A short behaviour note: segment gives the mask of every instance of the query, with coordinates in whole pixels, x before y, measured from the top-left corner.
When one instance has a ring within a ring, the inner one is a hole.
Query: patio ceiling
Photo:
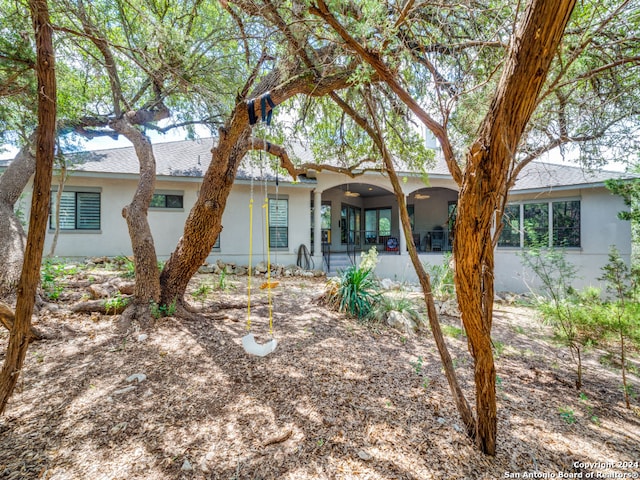
[[[377,186],[368,184],[358,183],[348,183],[335,188],[339,189],[347,196],[356,196],[364,198],[371,197],[390,195],[392,195],[392,192]],[[350,195],[345,192],[350,192]]]

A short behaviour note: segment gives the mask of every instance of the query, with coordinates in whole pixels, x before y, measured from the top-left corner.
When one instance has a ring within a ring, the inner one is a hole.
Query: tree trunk
[[[480,188],[484,184],[466,181],[468,171],[465,171],[463,187],[459,194],[457,218],[454,239],[455,275],[456,291],[462,319],[468,338],[470,352],[474,360],[474,377],[476,389],[476,402],[477,424],[476,440],[480,449],[491,455],[495,454],[496,426],[495,368],[491,346],[491,326],[493,294],[489,296],[486,292],[493,292],[493,270],[489,268],[493,263],[493,249],[491,233],[492,218],[495,205],[488,201],[482,202],[482,198],[487,198],[486,194],[468,193]],[[484,219],[484,225],[478,220]]]
[[[18,288],[18,295],[14,325],[11,331],[5,360],[0,376],[0,414],[4,413],[8,401],[18,380],[23,364],[29,342],[31,321],[40,275],[40,268],[49,211],[50,195],[55,142],[56,116],[56,85],[52,31],[49,16],[47,0],[30,0],[29,4],[36,38],[37,58],[36,68],[38,80],[38,127],[36,164],[29,229],[23,267]]]
[[[67,178],[68,175],[66,166],[63,158],[60,168],[60,176],[58,186],[58,191],[56,192],[55,205],[55,231],[51,243],[49,254],[50,258],[54,256],[60,231],[60,207],[62,195]]]
[[[391,159],[388,155],[383,154],[385,166],[394,190],[400,210],[400,219],[407,243],[408,252],[419,280],[427,307],[428,318],[432,333],[440,356],[451,393],[468,435],[474,440],[476,434],[476,422],[472,410],[461,389],[456,375],[454,365],[443,335],[436,310],[429,276],[419,258],[413,239],[409,215],[407,210],[405,197]]]
[[[491,347],[492,310],[494,286],[493,272],[494,256],[491,231],[494,223],[494,216],[507,194],[508,176],[521,137],[538,102],[538,98],[555,52],[575,4],[575,0],[532,0],[525,12],[525,16],[511,43],[512,47],[493,101],[480,129],[478,139],[470,148],[460,190],[454,240],[454,253],[456,261],[455,281],[459,305],[475,366],[477,425],[476,441],[480,449],[487,454],[495,455],[497,426],[495,388],[495,369]]]
[[[625,403],[627,409],[630,409],[629,388],[627,384],[626,371],[625,341],[624,333],[621,327],[620,331],[621,361],[621,366],[623,385]]]
[[[19,280],[24,258],[24,253],[26,241],[26,235],[21,222],[14,210],[16,204],[35,170],[36,160],[32,150],[36,137],[35,132],[16,156],[7,169],[0,177],[0,298],[6,298],[15,294],[15,290]]]
[[[183,235],[163,270],[160,279],[162,287],[161,303],[166,305],[176,302],[181,314],[185,314],[184,296],[188,283],[210,253],[212,248],[222,229],[222,215],[240,163],[248,148],[248,141],[251,131],[247,122],[237,121],[238,114],[246,116],[246,111],[237,109],[230,123],[231,127],[226,129],[220,129],[218,143],[212,150],[212,163],[205,175],[198,198],[185,223]]]
[[[112,128],[133,143],[136,154],[140,164],[140,176],[136,190],[130,204],[123,208],[122,214],[127,223],[133,251],[135,268],[135,284],[133,300],[123,314],[123,322],[126,326],[133,320],[138,320],[144,323],[151,319],[150,302],[160,302],[160,282],[157,258],[153,238],[147,216],[148,209],[154,193],[156,176],[156,164],[151,143],[147,137],[130,123],[126,115],[112,124]]]
[[[476,422],[472,410],[461,389],[455,371],[453,361],[446,345],[436,310],[429,276],[420,261],[413,238],[410,220],[406,204],[406,200],[390,154],[385,143],[380,125],[377,119],[379,115],[376,108],[372,97],[367,92],[365,95],[370,119],[375,128],[371,128],[367,121],[348,105],[338,97],[333,98],[343,110],[348,114],[369,134],[381,153],[385,168],[393,188],[400,211],[400,219],[407,243],[408,252],[417,275],[423,292],[430,326],[440,356],[451,393],[468,435],[474,440],[476,433]]]
[[[246,101],[240,101],[235,107],[224,127],[219,130],[218,144],[212,149],[212,160],[204,178],[198,199],[191,210],[184,227],[184,232],[160,276],[161,288],[161,303],[166,305],[176,302],[179,314],[188,314],[185,304],[184,296],[188,283],[210,253],[222,227],[222,215],[240,163],[250,147],[249,139],[251,134]],[[318,78],[314,72],[288,72],[290,77],[270,90],[272,101],[277,105],[289,98],[301,93],[318,97],[350,85],[351,70],[341,69],[336,72]],[[272,81],[278,80],[282,73],[276,69],[262,84],[273,86]],[[261,102],[256,101],[255,106],[257,119],[261,117]],[[265,91],[258,87],[255,93],[258,97]]]

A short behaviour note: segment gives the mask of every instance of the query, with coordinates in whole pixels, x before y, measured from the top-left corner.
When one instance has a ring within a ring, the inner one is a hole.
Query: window
[[[322,202],[321,209],[321,237],[323,243],[331,243],[331,202]]]
[[[412,232],[415,228],[415,206],[414,204],[410,204],[408,205],[407,206],[407,210],[410,222],[410,225]]]
[[[571,201],[553,202],[553,246],[560,247],[580,247],[580,201],[575,200]]]
[[[341,243],[351,245],[356,244],[360,244],[361,214],[361,209],[350,205],[343,204],[341,208],[341,218],[340,222],[341,230]]]
[[[580,200],[560,201],[540,202],[508,205],[505,210],[503,220],[503,229],[497,245],[503,247],[521,247],[520,235],[523,234],[524,246],[580,247]]]
[[[503,217],[503,228],[498,242],[498,246],[505,247],[520,247],[520,205],[516,204],[506,206]]]
[[[523,205],[524,246],[544,246],[548,245],[549,233],[549,226],[548,203],[531,203]]]
[[[281,199],[269,198],[269,209],[268,213],[269,221],[269,248],[288,248],[288,199]]]
[[[380,239],[379,237],[387,237],[391,235],[391,216],[392,212],[391,208],[381,208],[379,209],[369,209],[365,210],[365,234],[367,243],[382,243],[387,242],[385,238]]]
[[[163,193],[155,193],[152,198],[151,202],[150,207],[156,208],[175,209],[183,209],[183,194]]]
[[[61,196],[59,218],[60,226],[60,230],[100,230],[100,192],[63,191]],[[56,228],[56,198],[57,192],[53,191],[51,194],[51,205],[50,226],[51,230]]]
[[[331,230],[331,202],[323,202],[321,206],[321,229],[326,230]]]

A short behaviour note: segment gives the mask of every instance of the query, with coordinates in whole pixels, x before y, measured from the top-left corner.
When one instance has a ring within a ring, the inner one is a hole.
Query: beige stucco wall
[[[606,263],[610,244],[616,244],[626,262],[630,262],[631,246],[631,232],[630,223],[617,219],[617,213],[625,208],[621,198],[611,195],[604,187],[512,195],[513,202],[554,198],[581,200],[581,248],[568,250],[568,259],[579,267],[576,287],[599,284],[600,269]],[[68,185],[99,188],[101,192],[101,232],[61,232],[56,253],[60,257],[77,257],[131,255],[131,248],[125,221],[121,215],[121,210],[130,200],[138,179],[134,176],[107,177],[101,178],[77,174],[69,178]],[[159,177],[155,191],[175,191],[184,194],[184,209],[150,210],[149,218],[159,259],[166,259],[174,249],[180,236],[191,205],[195,202],[200,184],[198,179],[188,179]],[[220,237],[221,247],[213,251],[207,261],[212,262],[219,258],[245,265],[249,262],[249,231],[248,208],[250,193],[249,184],[235,184],[229,197],[222,221],[224,227]],[[311,232],[310,201],[314,184],[280,184],[279,197],[289,199],[289,248],[272,252],[271,262],[285,264],[295,263],[299,247],[303,244],[309,248]],[[523,268],[517,249],[497,248],[495,265],[496,290],[525,291],[536,283],[534,276]],[[394,254],[382,255],[376,274],[382,277],[394,278],[402,281],[415,282],[416,276],[407,254],[398,255]],[[254,191],[254,264],[266,258],[262,204],[264,197],[263,186],[256,184]],[[339,232],[340,204],[345,203],[362,208],[363,198],[347,198],[335,191],[323,194],[323,200],[331,200],[334,212],[332,227],[334,244],[340,243]],[[319,192],[344,183],[346,178],[333,174],[319,174],[317,188]],[[430,187],[441,187],[449,190],[438,190],[435,195],[454,196],[455,186],[450,179],[433,177]],[[357,181],[390,189],[388,178],[371,174]],[[409,178],[402,184],[406,194],[427,188],[418,178]],[[368,206],[389,206],[395,204],[395,198],[390,194],[368,200]],[[438,253],[421,254],[424,263],[442,263],[443,255]],[[416,206],[416,229],[430,228],[434,225],[423,225],[419,212],[423,209]],[[19,203],[27,218],[30,199],[28,192]],[[392,230],[399,227],[397,209],[393,207]],[[50,231],[46,237],[45,254],[49,251],[52,235]],[[267,194],[275,195],[274,185],[269,185]],[[446,210],[438,213],[446,220]]]
[[[631,258],[631,227],[629,222],[618,219],[617,212],[627,209],[620,197],[612,195],[606,188],[594,188],[558,191],[551,194],[521,195],[511,197],[515,201],[522,201],[542,199],[579,199],[581,203],[581,248],[566,249],[567,261],[579,268],[573,286],[578,289],[588,286],[604,287],[598,279],[602,274],[601,268],[607,263],[610,245],[616,245],[624,261],[629,265]],[[539,283],[537,277],[530,271],[524,268],[519,255],[520,249],[497,248],[495,266],[496,290],[524,292],[531,287],[535,289]]]
[[[573,286],[578,289],[588,286],[604,287],[598,279],[602,274],[601,268],[608,262],[609,245],[616,245],[624,261],[629,265],[631,258],[631,231],[630,222],[618,220],[617,213],[626,208],[621,198],[613,195],[604,188],[566,190],[542,194],[515,195],[510,199],[515,202],[522,201],[560,199],[579,199],[581,203],[581,248],[566,249],[567,261],[579,268]],[[495,254],[495,291],[526,292],[537,287],[539,282],[534,274],[523,266],[520,254],[522,249],[497,247]],[[377,276],[413,283],[417,282],[417,277],[406,251],[403,255],[380,255],[380,262],[376,270]],[[439,253],[420,254],[421,261],[426,264],[441,264],[445,257]]]
[[[132,255],[132,250],[126,223],[121,214],[122,208],[131,201],[137,182],[137,178],[124,176],[99,178],[77,174],[68,179],[67,187],[91,187],[101,189],[101,228],[100,232],[61,231],[55,253],[57,257],[76,258],[104,256]],[[175,248],[180,237],[191,206],[196,202],[200,184],[196,179],[174,179],[166,177],[158,177],[155,192],[183,194],[184,209],[150,209],[148,216],[159,261],[166,260]],[[223,230],[220,236],[220,249],[215,249],[207,260],[211,262],[219,258],[245,265],[248,261],[249,247],[249,219],[248,208],[251,190],[249,184],[238,184],[232,189],[222,220]],[[303,244],[310,248],[310,186],[302,184],[280,184],[278,196],[289,200],[289,246],[285,249],[272,250],[272,262],[284,264],[295,263],[299,246]],[[265,234],[262,205],[264,201],[265,187],[256,183],[254,190],[254,263],[261,261],[265,250]],[[27,219],[29,212],[31,184],[20,203]],[[48,230],[45,242],[45,253],[49,252],[54,231]],[[275,187],[272,183],[266,190],[267,196],[275,196]]]

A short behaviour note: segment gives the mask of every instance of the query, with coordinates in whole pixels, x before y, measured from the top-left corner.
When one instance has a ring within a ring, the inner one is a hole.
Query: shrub
[[[578,292],[570,285],[576,276],[577,268],[566,259],[565,252],[561,250],[533,247],[522,254],[523,263],[530,268],[541,280],[543,296],[538,299],[537,307],[541,312],[545,321],[552,326],[556,337],[562,344],[568,348],[576,365],[576,389],[582,389],[582,355],[584,347],[593,344],[600,335],[602,319],[602,309],[600,303],[600,292],[596,289],[587,289],[582,292]]]
[[[443,262],[439,265],[435,265],[425,264],[424,266],[430,277],[434,297],[440,299],[447,299],[453,297],[455,294],[454,277],[454,272],[451,266],[451,254],[446,252],[443,256]]]
[[[41,267],[41,285],[47,297],[51,300],[57,300],[64,290],[63,278],[69,275],[75,275],[78,271],[78,267],[74,265],[67,265],[61,261],[57,261],[51,258],[46,258]]]
[[[372,246],[367,253],[361,254],[360,264],[359,269],[367,270],[374,271],[379,261],[378,257],[378,253],[376,247]]]
[[[380,322],[385,320],[390,312],[395,311],[401,312],[407,315],[418,324],[423,323],[422,317],[420,313],[419,308],[413,301],[405,296],[380,295],[370,315],[371,319]]]
[[[364,319],[369,316],[380,297],[379,293],[377,293],[377,283],[372,274],[370,269],[365,269],[355,266],[351,266],[342,273],[338,280],[334,280],[329,283],[328,291],[326,296],[328,304],[339,311],[347,313],[360,319]]]
[[[124,270],[124,273],[122,275],[123,278],[135,278],[135,263],[129,258],[123,255],[114,258],[114,262],[118,265],[120,269]]]
[[[153,301],[150,302],[150,311],[152,316],[157,319],[164,317],[170,317],[174,315],[177,309],[177,299],[175,299],[169,304],[159,304]]]
[[[123,309],[129,303],[129,299],[126,297],[122,297],[121,293],[118,290],[114,295],[114,296],[107,299],[104,303],[106,313],[113,312],[114,314]]]
[[[200,302],[202,307],[204,307],[204,303],[207,297],[211,292],[213,288],[210,284],[204,282],[199,284],[199,285],[191,294],[194,299]]]
[[[625,341],[640,343],[640,305],[637,300],[637,296],[639,285],[638,273],[630,269],[623,261],[615,247],[611,247],[609,254],[609,261],[602,269],[604,273],[600,279],[605,281],[610,299],[606,306],[609,314],[604,317],[607,330],[615,335],[618,341],[624,397],[627,408],[630,408],[630,386],[627,382],[626,373],[626,350]]]

